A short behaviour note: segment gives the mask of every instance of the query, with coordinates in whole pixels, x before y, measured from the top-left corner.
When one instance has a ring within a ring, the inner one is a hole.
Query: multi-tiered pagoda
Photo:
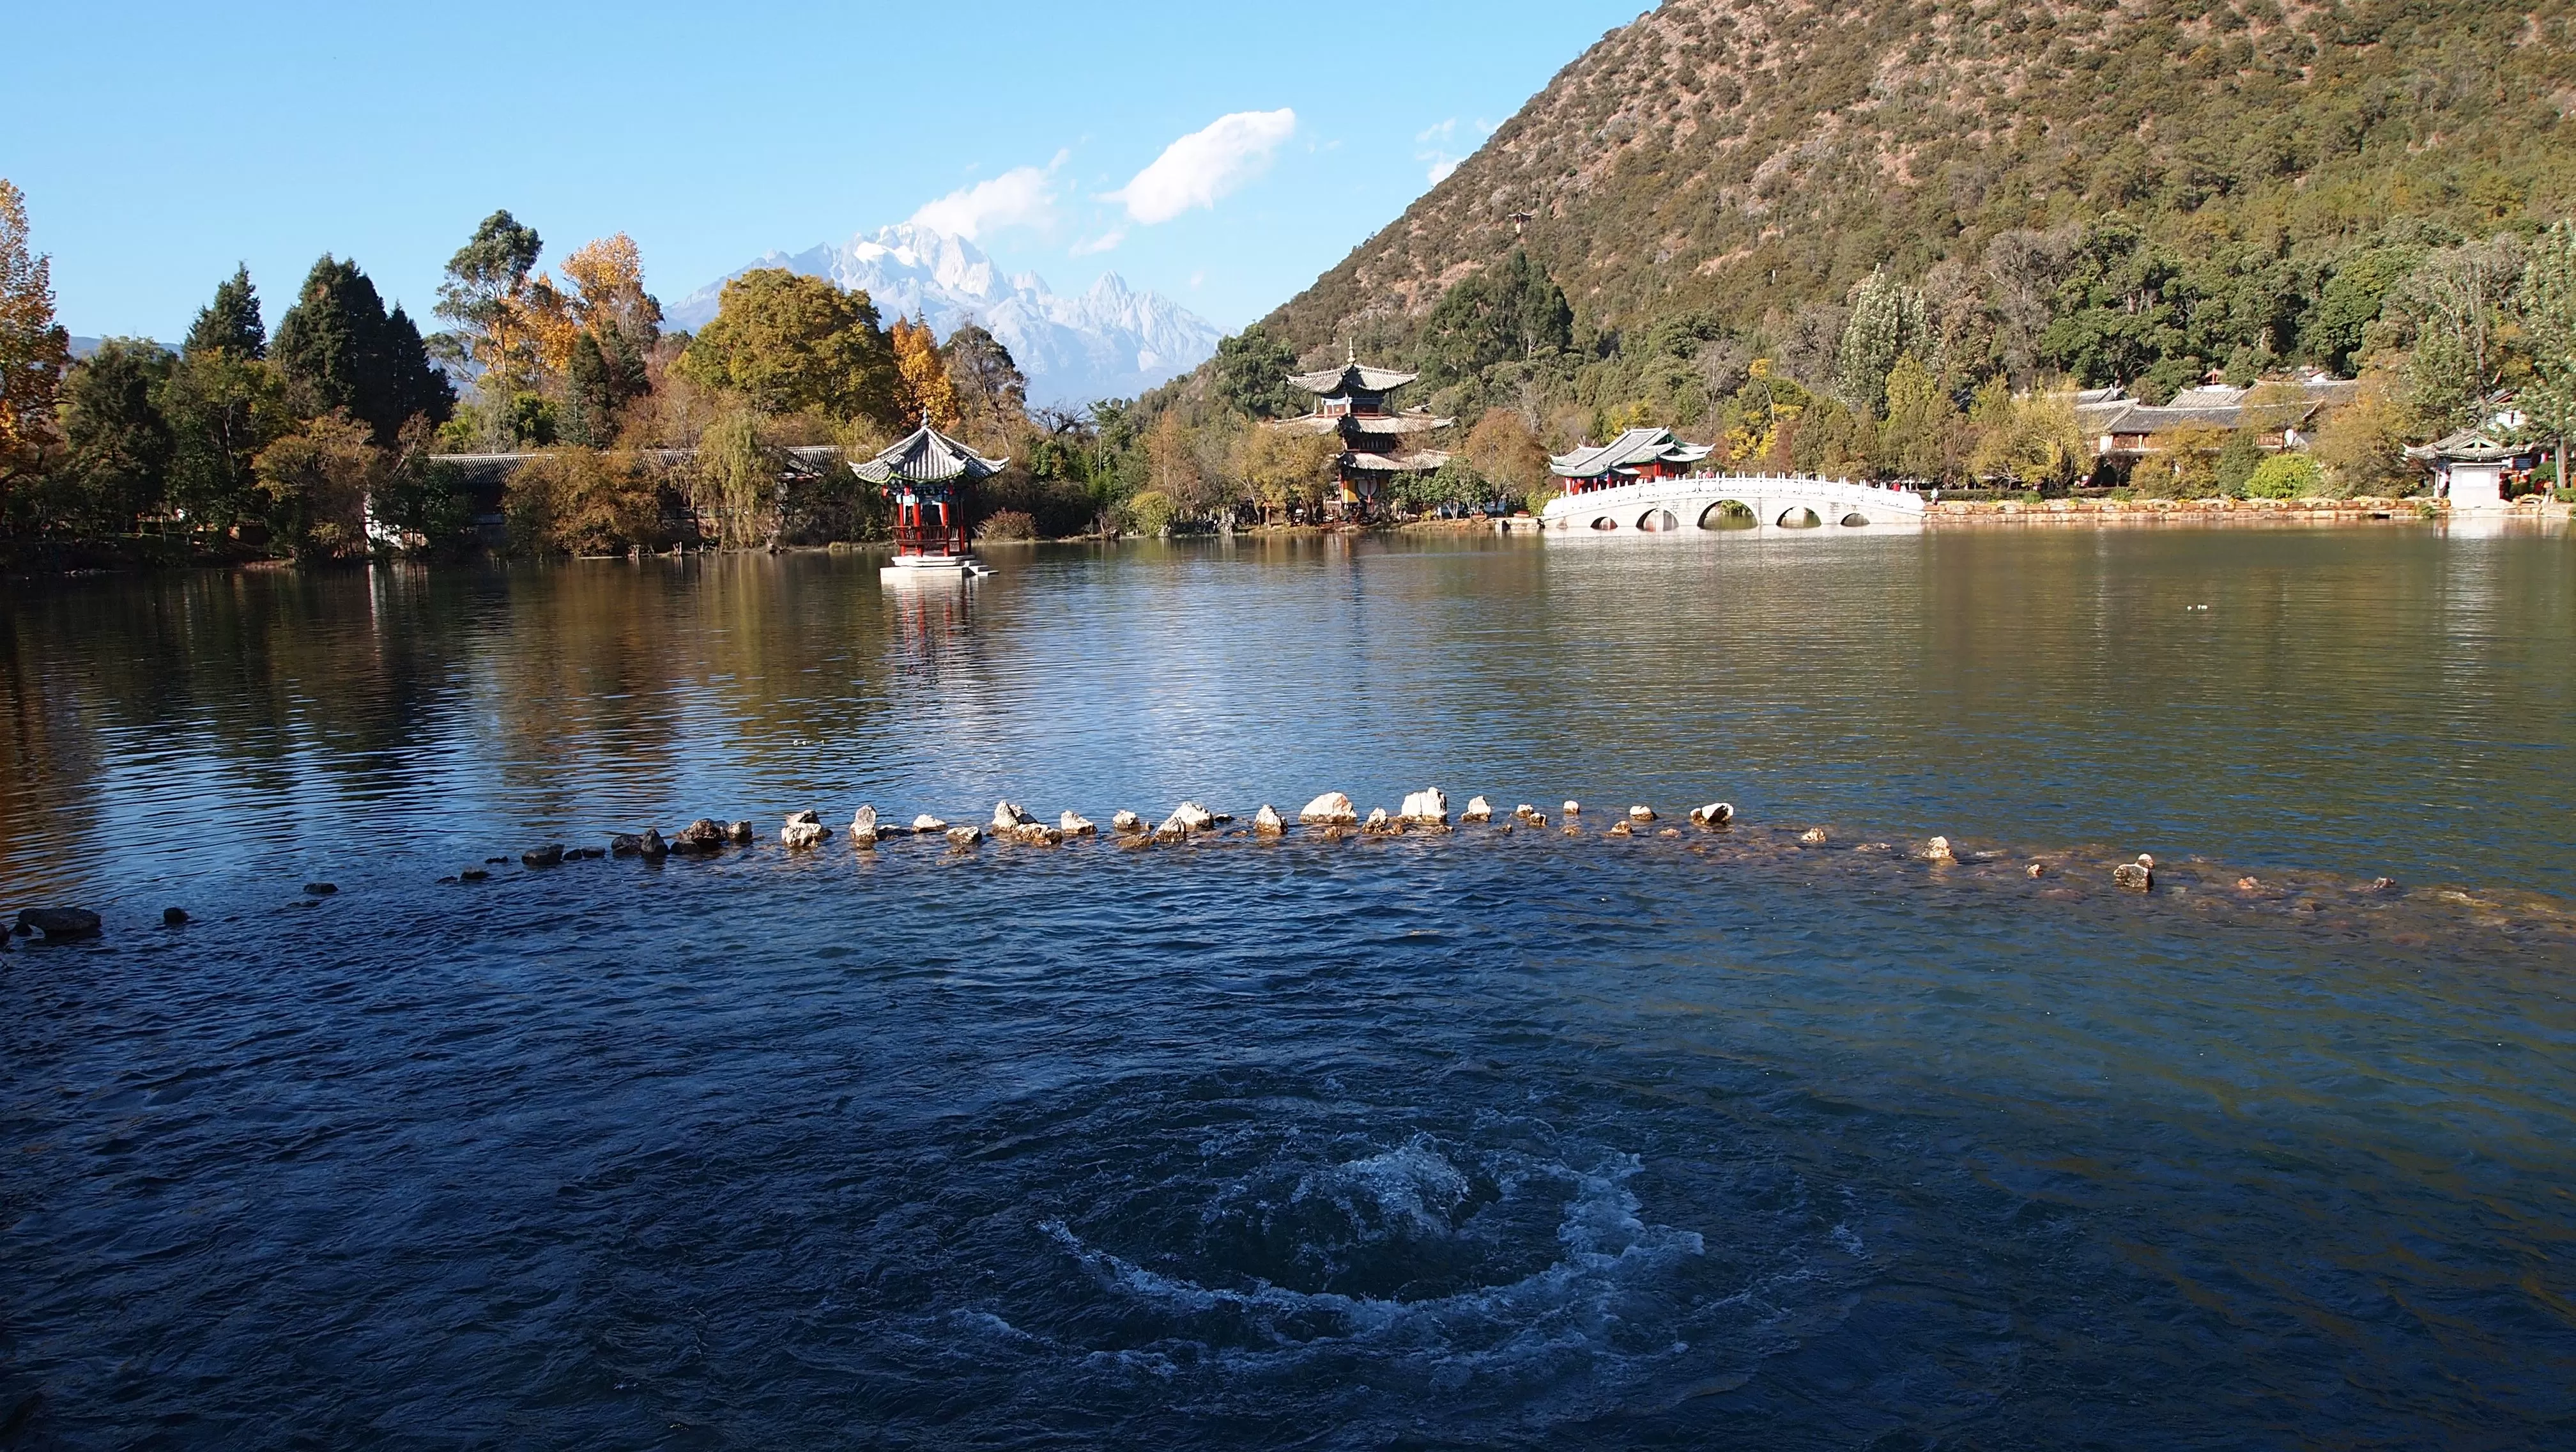
[[[1412,446],[1423,436],[1452,425],[1455,420],[1434,416],[1424,407],[1392,411],[1388,396],[1419,378],[1417,374],[1363,366],[1348,352],[1344,366],[1288,377],[1293,386],[1318,397],[1313,414],[1270,425],[1288,432],[1311,435],[1337,433],[1343,446],[1336,465],[1337,491],[1326,512],[1335,518],[1362,519],[1379,515],[1396,476],[1435,471],[1450,460],[1447,452]]]

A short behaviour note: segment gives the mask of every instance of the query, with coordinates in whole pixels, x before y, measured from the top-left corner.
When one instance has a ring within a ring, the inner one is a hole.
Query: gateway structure
[[[980,575],[990,573],[973,554],[971,545],[976,486],[1007,466],[1010,460],[986,458],[925,423],[904,439],[854,469],[860,479],[878,487],[893,506],[896,554],[882,574],[889,580]]]

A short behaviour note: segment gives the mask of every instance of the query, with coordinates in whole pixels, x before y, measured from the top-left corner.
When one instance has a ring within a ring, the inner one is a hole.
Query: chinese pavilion
[[[1550,458],[1551,472],[1563,480],[1567,494],[1575,494],[1653,480],[1682,477],[1711,454],[1711,447],[1680,442],[1670,429],[1640,428],[1626,431],[1609,443]]]
[[[1007,466],[1010,460],[985,458],[925,423],[909,436],[854,469],[860,479],[879,488],[894,508],[895,568],[960,571],[975,569],[971,548],[975,486]]]
[[[1338,434],[1342,447],[1336,466],[1338,491],[1327,512],[1340,517],[1366,517],[1378,511],[1394,475],[1433,472],[1449,461],[1450,455],[1440,450],[1406,447],[1409,440],[1453,425],[1454,419],[1436,417],[1422,407],[1391,411],[1388,396],[1417,379],[1419,375],[1358,364],[1354,353],[1347,353],[1344,366],[1288,377],[1289,384],[1318,398],[1313,414],[1269,425],[1287,432],[1309,435]]]

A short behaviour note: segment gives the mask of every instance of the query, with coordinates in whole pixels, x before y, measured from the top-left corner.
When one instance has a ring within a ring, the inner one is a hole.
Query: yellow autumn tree
[[[68,334],[55,320],[48,258],[31,252],[23,192],[0,178],[0,487],[41,467],[43,449],[55,434],[55,410],[61,382],[70,360]]]
[[[644,290],[640,251],[630,236],[623,233],[589,242],[565,258],[562,267],[571,292],[569,308],[576,323],[596,333],[608,328],[634,335],[658,327],[663,318],[658,302]]]
[[[956,390],[948,374],[933,332],[921,321],[898,318],[892,332],[892,345],[902,386],[902,407],[906,429],[925,422],[944,432],[954,433],[962,427],[962,415]]]

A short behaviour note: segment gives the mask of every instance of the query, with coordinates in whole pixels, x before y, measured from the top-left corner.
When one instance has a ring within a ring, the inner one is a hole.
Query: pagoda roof
[[[1456,419],[1434,416],[1427,409],[1418,408],[1391,415],[1332,414],[1311,414],[1273,422],[1266,426],[1284,433],[1305,436],[1328,434],[1343,431],[1375,437],[1393,437],[1434,431],[1453,426]]]
[[[1297,388],[1315,394],[1328,396],[1352,392],[1384,393],[1414,382],[1419,374],[1369,367],[1352,360],[1336,367],[1315,372],[1290,375],[1288,381]]]
[[[1436,470],[1450,461],[1451,454],[1437,450],[1422,450],[1408,454],[1390,455],[1376,452],[1356,451],[1343,454],[1341,462],[1344,468],[1375,472],[1427,472]]]
[[[1632,471],[1641,464],[1656,463],[1684,466],[1699,463],[1711,454],[1712,447],[1680,442],[1668,428],[1639,428],[1626,431],[1607,444],[1550,458],[1551,471],[1560,477],[1581,479],[1605,477],[1619,471]]]
[[[2520,451],[2483,428],[2470,428],[2458,431],[2430,444],[2408,447],[2403,451],[2407,457],[2424,462],[2470,463],[2499,463],[2515,457]]]
[[[854,466],[854,472],[867,483],[884,485],[899,481],[925,484],[949,482],[962,478],[970,482],[981,481],[1006,467],[1010,460],[984,457],[925,423],[905,438],[869,460]]]

